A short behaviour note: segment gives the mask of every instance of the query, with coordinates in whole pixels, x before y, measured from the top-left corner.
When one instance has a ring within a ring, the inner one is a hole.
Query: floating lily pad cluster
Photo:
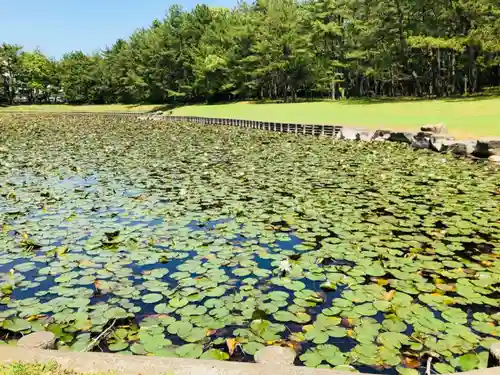
[[[500,190],[500,173],[494,166],[410,149],[398,144],[358,143],[223,127],[141,122],[107,117],[39,116],[0,116],[0,336],[7,344],[32,331],[48,330],[57,334],[59,349],[80,351],[91,350],[153,355],[251,361],[255,352],[266,345],[290,346],[298,352],[296,363],[314,367],[332,367],[349,371],[389,371],[410,374],[421,373],[429,361],[437,373],[485,367],[488,347],[500,337]]]

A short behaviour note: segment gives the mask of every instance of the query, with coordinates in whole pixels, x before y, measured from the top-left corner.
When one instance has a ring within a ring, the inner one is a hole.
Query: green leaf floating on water
[[[322,363],[324,359],[322,355],[316,350],[310,350],[300,356],[300,360],[304,362],[304,364],[308,367],[317,367]]]
[[[186,306],[189,302],[187,299],[183,298],[174,298],[169,301],[169,305],[175,308],[180,308]]]
[[[196,342],[201,340],[205,338],[206,334],[205,330],[201,328],[194,328],[184,335],[183,332],[178,332],[178,335],[188,342]]]
[[[226,360],[229,358],[229,354],[217,349],[210,349],[202,354],[200,358],[201,359],[224,360]]]
[[[402,345],[406,345],[409,344],[409,337],[401,333],[397,332],[382,332],[378,337],[378,342],[388,348],[398,348],[402,346]]]
[[[467,323],[467,314],[461,310],[457,308],[449,308],[442,312],[442,317],[446,320],[450,322],[459,324],[463,324]]]
[[[265,345],[261,343],[257,342],[250,342],[242,345],[245,352],[251,355],[253,355],[259,350],[266,346]]]
[[[22,319],[16,318],[15,318],[11,320],[6,320],[3,324],[3,328],[14,332],[19,332],[28,330],[31,328],[31,324],[27,321]]]
[[[463,371],[469,371],[474,369],[478,367],[480,363],[480,359],[478,355],[476,354],[468,354],[461,356],[458,360],[459,365]]]
[[[150,293],[152,294],[147,294],[142,297],[143,302],[149,304],[158,302],[162,300],[163,298],[164,297],[160,294]]]
[[[117,352],[122,351],[128,348],[128,343],[124,341],[118,341],[114,343],[109,345],[108,348],[109,350],[113,352]]]
[[[108,310],[104,312],[104,317],[108,319],[119,319],[128,317],[128,313],[123,309],[118,307],[113,307]]]
[[[450,374],[455,372],[455,368],[452,366],[448,364],[442,363],[436,363],[432,365],[436,371],[441,374]]]
[[[169,333],[173,334],[177,334],[180,336],[185,336],[193,329],[193,325],[190,323],[186,321],[177,321],[169,325],[167,329]]]
[[[399,374],[404,375],[418,375],[421,373],[415,369],[411,368],[397,367],[396,369]]]
[[[328,332],[315,328],[312,329],[306,332],[305,337],[306,339],[311,341],[315,343],[316,344],[323,344],[327,342],[329,338],[329,336]]]
[[[407,325],[401,320],[397,318],[391,318],[389,319],[385,319],[382,323],[382,325],[386,330],[394,332],[403,332],[407,329]]]
[[[178,348],[175,352],[179,357],[184,358],[199,358],[201,355],[203,351],[203,345],[195,344],[187,344]]]
[[[147,353],[147,351],[145,350],[143,345],[138,343],[133,343],[130,348],[133,353],[139,355],[143,355]]]

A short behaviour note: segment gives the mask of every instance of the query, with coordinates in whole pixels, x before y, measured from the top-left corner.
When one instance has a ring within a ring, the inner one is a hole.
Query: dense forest
[[[163,19],[153,21],[150,27],[137,30],[126,40],[117,40],[115,44],[97,54],[85,54],[79,51],[68,52],[59,60],[54,60],[37,51],[23,51],[22,46],[3,44],[0,48],[0,72],[4,81],[0,91],[0,100],[12,103],[18,96],[29,102],[48,102],[59,96],[71,103],[168,103],[260,99],[294,100],[298,98],[332,98],[374,96],[427,96],[436,97],[478,93],[487,87],[500,85],[500,0],[258,0],[251,4],[242,3],[231,9],[199,5],[187,12],[177,5],[170,8]]]

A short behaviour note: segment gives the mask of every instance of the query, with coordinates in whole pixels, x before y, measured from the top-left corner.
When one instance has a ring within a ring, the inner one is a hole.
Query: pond
[[[0,339],[10,344],[31,331],[48,330],[57,334],[59,350],[87,350],[241,361],[253,361],[253,354],[265,345],[285,345],[297,350],[297,365],[369,372],[415,374],[424,372],[429,360],[434,371],[440,373],[486,367],[487,348],[500,337],[500,209],[500,172],[493,165],[410,149],[400,144],[358,143],[226,127],[114,119],[104,116],[86,117],[54,115],[24,116],[0,116]]]

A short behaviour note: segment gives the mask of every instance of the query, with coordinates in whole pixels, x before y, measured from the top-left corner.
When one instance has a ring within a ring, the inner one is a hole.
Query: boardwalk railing
[[[249,120],[225,118],[216,118],[189,116],[161,116],[162,119],[174,122],[188,122],[203,125],[225,125],[264,130],[268,131],[309,135],[321,136],[336,137],[342,128],[342,126],[336,125],[314,124],[307,124],[287,123]]]
[[[343,127],[339,125],[317,124],[306,124],[290,123],[274,122],[250,120],[225,118],[197,117],[198,116],[174,116],[140,112],[91,112],[75,111],[61,112],[15,111],[0,111],[0,114],[4,113],[24,115],[41,114],[53,114],[93,116],[98,115],[160,120],[175,122],[185,122],[194,123],[202,125],[220,125],[235,126],[243,128],[257,129],[275,132],[290,133],[301,135],[308,135],[332,137],[336,137]]]

